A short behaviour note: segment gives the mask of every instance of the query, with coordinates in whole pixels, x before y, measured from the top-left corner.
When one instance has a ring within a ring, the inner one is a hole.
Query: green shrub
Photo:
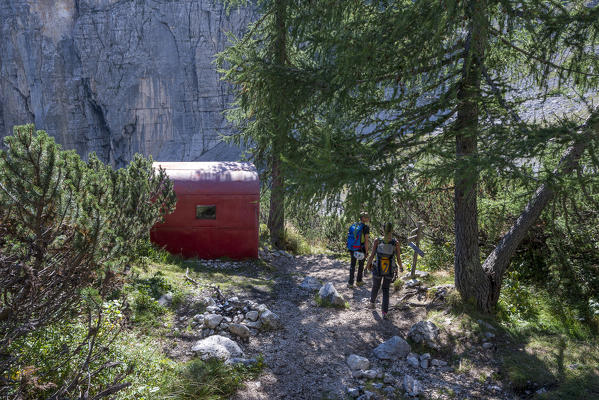
[[[26,394],[23,398],[30,399],[45,398],[60,392],[59,398],[67,398],[87,390],[92,398],[108,386],[112,385],[121,373],[124,378],[128,372],[128,366],[118,362],[111,344],[118,339],[123,319],[120,302],[112,301],[103,304],[100,309],[88,308],[90,318],[77,318],[72,321],[53,324],[36,330],[32,333],[13,342],[8,349],[13,354],[18,355],[18,362],[12,366],[10,374],[21,382],[19,390]],[[73,386],[67,386],[75,377],[79,377]]]
[[[400,277],[393,282],[393,287],[394,291],[398,291],[402,289],[404,285],[404,282]]]
[[[157,271],[150,278],[142,279],[136,279],[134,282],[134,286],[140,290],[146,293],[153,298],[157,300],[164,294],[172,290],[172,285],[167,281],[165,276],[161,271]]]
[[[66,392],[79,390],[82,371],[69,366],[87,368],[74,362],[53,371],[49,369],[37,386],[42,368],[33,364],[29,370],[20,357],[28,356],[12,344],[43,337],[52,342],[60,342],[55,335],[61,336],[62,353],[77,359],[80,349],[74,343],[84,335],[88,354],[103,354],[109,351],[100,346],[100,329],[94,325],[103,323],[105,309],[100,306],[105,300],[118,294],[124,266],[135,258],[140,245],[146,241],[150,227],[174,207],[175,197],[171,183],[163,170],[154,171],[151,160],[137,154],[126,168],[114,170],[91,153],[86,163],[73,151],[64,151],[44,131],[36,131],[33,125],[15,127],[13,135],[5,138],[6,150],[0,151],[0,276],[10,278],[2,280],[0,288],[0,307],[4,315],[0,330],[0,353],[8,356],[0,358],[0,375],[9,376],[8,371],[18,372],[26,378],[9,380],[8,399],[22,386],[23,391],[56,391],[61,398],[67,397]],[[103,370],[86,378],[87,386],[100,390],[95,381],[102,381]],[[77,330],[82,318],[87,321],[85,334]],[[74,383],[63,387],[69,379],[75,379]],[[74,333],[70,334],[65,327],[71,327]]]
[[[433,243],[435,242],[426,243],[425,256],[421,259],[418,260],[429,268],[430,271],[445,270],[453,268],[454,258],[454,242],[446,241],[441,244]],[[409,252],[405,254],[411,253]]]
[[[288,225],[285,230],[285,236],[284,241],[286,250],[294,254],[311,254],[311,247],[310,245],[300,232],[299,232],[293,227]]]
[[[184,303],[186,294],[180,290],[176,289],[174,290],[173,291],[173,296],[171,302],[171,307],[174,311],[175,310],[181,306]]]
[[[133,321],[137,323],[143,323],[151,321],[155,319],[155,317],[162,315],[166,313],[166,308],[159,304],[158,301],[146,292],[142,290],[138,290],[133,297]]]
[[[270,239],[270,232],[267,225],[265,223],[261,223],[259,227],[259,239],[262,244],[266,244],[269,243]]]
[[[181,265],[185,260],[179,255],[174,255],[170,253],[163,248],[158,247],[154,244],[148,238],[139,244],[139,249],[137,252],[137,263],[145,269],[149,263]]]

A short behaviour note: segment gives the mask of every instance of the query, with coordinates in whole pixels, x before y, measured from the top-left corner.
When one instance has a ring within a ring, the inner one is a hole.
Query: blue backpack
[[[359,251],[362,246],[361,241],[362,231],[364,227],[364,223],[355,223],[350,226],[348,234],[347,242],[347,246],[348,250],[353,251]]]

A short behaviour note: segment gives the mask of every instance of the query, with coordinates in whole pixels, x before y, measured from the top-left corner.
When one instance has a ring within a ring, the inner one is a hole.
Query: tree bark
[[[274,125],[271,152],[271,177],[272,181],[270,205],[268,225],[271,237],[271,244],[276,248],[280,248],[284,247],[285,225],[284,211],[285,203],[284,180],[281,157],[285,139],[287,135],[287,118],[279,104],[273,108],[273,115]],[[275,36],[272,49],[274,63],[283,66],[286,62],[286,0],[276,0],[274,4],[274,20]],[[279,89],[283,94],[284,90],[284,82],[279,82]]]
[[[490,289],[486,301],[493,309],[498,302],[503,276],[509,266],[510,261],[520,243],[529,229],[536,221],[545,207],[553,197],[555,192],[550,182],[546,182],[539,187],[511,228],[502,238],[496,247],[486,259],[483,265],[483,269],[490,282]],[[599,136],[599,109],[596,109],[587,120],[575,142],[566,152],[554,172],[554,176],[564,176],[570,174],[577,166],[579,160],[588,144],[593,140],[593,136]]]
[[[478,238],[477,191],[479,172],[476,164],[477,150],[477,136],[479,124],[479,104],[481,80],[481,62],[484,58],[485,49],[487,44],[488,24],[486,0],[470,1],[468,8],[470,23],[465,50],[466,54],[458,96],[458,101],[456,125],[456,152],[455,191],[454,199],[455,207],[455,241],[456,245],[454,262],[456,287],[463,299],[469,302],[476,302],[477,307],[483,310],[488,309],[484,300],[491,284],[481,267]]]
[[[271,243],[274,247],[279,249],[284,247],[284,205],[285,201],[284,184],[284,177],[281,168],[280,152],[275,144],[272,149],[271,163],[271,177],[272,181],[271,192],[269,216],[268,226],[271,234]]]

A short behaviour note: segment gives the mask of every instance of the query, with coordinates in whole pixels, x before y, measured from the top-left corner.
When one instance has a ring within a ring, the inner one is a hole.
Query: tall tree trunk
[[[483,269],[490,280],[490,290],[486,301],[493,309],[498,301],[501,287],[502,279],[517,248],[526,233],[538,218],[545,207],[555,194],[551,183],[544,183],[537,190],[525,208],[511,228],[502,238],[499,243],[486,259],[483,265]],[[597,109],[591,115],[584,125],[573,146],[566,151],[554,173],[557,176],[564,176],[570,174],[577,166],[586,146],[593,140],[593,136],[599,136],[599,109]]]
[[[283,108],[279,105],[274,107],[273,112],[274,125],[271,152],[271,177],[272,181],[270,205],[268,224],[271,236],[271,244],[276,248],[282,248],[284,244],[285,223],[284,214],[285,201],[284,184],[281,156],[285,139],[287,135],[288,126]],[[286,0],[276,0],[274,6],[274,12],[275,36],[272,49],[273,53],[273,60],[275,64],[283,66],[286,62]],[[284,91],[284,81],[279,82],[279,90]]]
[[[455,173],[455,241],[456,245],[454,262],[456,287],[465,301],[476,302],[477,307],[483,310],[489,309],[485,303],[490,284],[489,280],[481,267],[479,255],[477,203],[478,168],[476,164],[477,148],[477,137],[479,122],[479,106],[481,79],[481,62],[484,58],[485,49],[487,44],[488,24],[486,0],[473,0],[468,7],[470,25],[465,50],[467,54],[464,64],[461,83],[458,93],[458,104],[456,126],[456,151],[457,165]]]
[[[281,169],[280,150],[276,140],[272,147],[271,164],[271,176],[272,182],[268,225],[271,236],[271,244],[276,248],[282,248],[284,245],[284,205],[285,201],[284,184],[284,177]]]

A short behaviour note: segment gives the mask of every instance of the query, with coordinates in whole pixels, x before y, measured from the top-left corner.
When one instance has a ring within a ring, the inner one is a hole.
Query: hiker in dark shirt
[[[359,249],[349,249],[351,257],[349,278],[348,283],[348,287],[353,287],[354,283],[355,270],[356,262],[358,262],[358,269],[356,279],[356,285],[360,286],[364,284],[362,280],[364,269],[364,264],[369,251],[369,237],[370,229],[367,224],[370,222],[369,215],[365,212],[360,212],[360,226],[356,226],[355,229],[359,231]],[[350,229],[350,236],[351,234],[351,227]],[[361,255],[356,253],[363,253]],[[360,259],[356,258],[357,255]]]
[[[373,284],[371,292],[370,307],[374,309],[377,295],[382,282],[383,299],[382,304],[382,314],[384,319],[387,319],[387,315],[389,306],[389,297],[390,285],[398,277],[398,269],[403,273],[403,268],[400,255],[400,250],[399,241],[392,236],[393,228],[392,223],[388,222],[384,224],[384,237],[376,239],[373,245],[373,250],[368,260],[367,269],[373,271]],[[372,263],[375,253],[377,258],[374,267]],[[396,257],[397,264],[394,263]]]

